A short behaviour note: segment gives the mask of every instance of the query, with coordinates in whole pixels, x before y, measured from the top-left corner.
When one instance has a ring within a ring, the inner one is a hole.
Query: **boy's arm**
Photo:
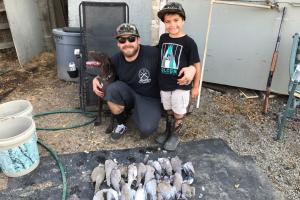
[[[201,66],[200,62],[194,64],[192,65],[196,68],[196,72],[193,80],[193,86],[191,90],[191,94],[192,98],[196,98],[198,96],[199,92],[199,84],[201,76]]]

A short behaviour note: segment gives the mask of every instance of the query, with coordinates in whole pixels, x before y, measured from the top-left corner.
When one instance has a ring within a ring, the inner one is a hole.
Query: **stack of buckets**
[[[4,174],[10,177],[15,177],[22,176],[29,173],[35,169],[38,165],[40,160],[38,151],[37,142],[36,126],[35,125],[32,114],[33,108],[30,102],[25,100],[16,100],[1,104],[0,105],[0,168]]]

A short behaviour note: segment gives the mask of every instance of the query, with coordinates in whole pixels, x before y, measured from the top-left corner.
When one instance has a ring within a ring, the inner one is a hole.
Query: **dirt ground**
[[[262,116],[261,111],[263,102],[262,98],[252,99],[242,98],[238,89],[224,86],[225,94],[205,87],[202,91],[201,105],[199,109],[194,108],[192,113],[186,117],[188,128],[181,141],[186,141],[213,138],[220,138],[226,141],[231,148],[240,155],[248,155],[254,157],[257,164],[273,183],[275,188],[284,193],[287,199],[300,199],[300,121],[289,121],[286,126],[284,139],[278,142],[273,139],[276,134],[277,115],[288,98],[284,96],[277,96],[271,100],[269,114]],[[0,69],[9,69],[13,70],[0,76],[0,103],[18,99],[25,99],[30,101],[34,108],[34,113],[77,108],[79,107],[79,83],[67,82],[58,79],[55,64],[55,56],[51,53],[45,53],[22,68],[18,65],[16,59],[12,52],[8,54],[0,53],[1,62]],[[127,134],[118,141],[111,141],[110,136],[104,133],[105,125],[109,119],[105,118],[104,124],[96,128],[93,124],[79,128],[59,131],[38,131],[38,137],[60,154],[95,151],[105,149],[116,149],[155,145],[155,136],[143,140],[139,137],[135,128],[131,125]],[[65,127],[72,124],[80,123],[90,119],[78,114],[58,114],[39,118],[35,121],[38,127]],[[0,183],[4,188],[7,181],[4,176],[0,174]],[[48,154],[44,149],[40,149],[41,155],[44,156]],[[163,130],[163,121],[158,132]]]

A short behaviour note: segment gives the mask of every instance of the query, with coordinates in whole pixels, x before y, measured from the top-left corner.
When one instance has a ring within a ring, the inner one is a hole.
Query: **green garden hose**
[[[76,109],[71,109],[69,110],[63,110],[53,111],[41,113],[34,115],[34,118],[37,118],[43,116],[51,115],[55,114],[68,113],[79,113],[83,114],[88,117],[93,119],[87,121],[79,124],[75,124],[67,127],[62,127],[48,128],[44,128],[38,127],[35,129],[40,130],[54,131],[63,130],[77,128],[84,126],[85,126],[92,123],[96,120],[96,116],[95,112],[84,112],[80,110]]]
[[[47,112],[41,113],[34,115],[34,118],[38,118],[38,117],[50,115],[54,114],[71,113],[79,113],[83,114],[88,117],[93,119],[91,119],[86,122],[79,124],[72,125],[68,127],[45,128],[41,128],[37,127],[36,130],[42,130],[53,131],[71,129],[81,127],[89,124],[95,121],[96,119],[96,114],[93,112],[84,112],[80,110],[76,109],[72,109],[70,110],[62,110]],[[67,181],[64,167],[58,156],[55,152],[55,151],[38,139],[38,144],[39,144],[46,149],[55,160],[56,161],[61,173],[63,184],[63,190],[61,199],[64,200],[66,199],[67,195]]]
[[[66,199],[67,193],[67,181],[65,173],[64,167],[62,163],[58,157],[54,150],[53,150],[48,146],[42,142],[42,141],[38,139],[38,144],[45,148],[55,160],[56,161],[61,173],[63,184],[63,190],[61,199],[64,200]]]

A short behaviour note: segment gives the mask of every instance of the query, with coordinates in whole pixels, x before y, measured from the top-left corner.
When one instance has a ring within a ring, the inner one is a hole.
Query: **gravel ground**
[[[234,151],[241,155],[248,155],[254,157],[257,164],[272,182],[275,188],[283,193],[287,199],[291,199],[295,200],[300,199],[300,128],[300,121],[289,121],[286,126],[284,139],[280,141],[276,141],[273,139],[276,134],[276,115],[281,109],[287,98],[279,96],[271,99],[270,110],[268,115],[261,115],[262,103],[262,99],[242,99],[237,88],[226,87],[226,93],[225,94],[204,88],[202,92],[201,104],[199,109],[193,109],[193,112],[187,116],[186,121],[188,128],[184,136],[182,137],[182,141],[186,141],[198,139],[219,138],[224,139]],[[30,73],[27,80],[21,84],[8,96],[0,101],[1,103],[17,99],[25,99],[30,101],[33,105],[35,113],[68,108],[75,108],[79,106],[78,84],[69,82],[62,81],[57,79],[54,63],[42,64],[35,73]],[[154,136],[147,139],[141,140],[133,126],[130,125],[129,132],[117,142],[111,142],[109,135],[104,133],[105,125],[94,127],[91,123],[90,125],[75,129],[51,132],[47,131],[42,131],[38,132],[38,137],[61,154],[106,149],[131,148],[141,146],[149,146],[155,144]],[[39,118],[36,122],[38,127],[59,127],[80,122],[88,119],[78,114],[68,114],[66,115],[56,115]],[[36,61],[38,63],[42,61],[49,60],[49,56],[53,58],[52,54],[46,54],[43,59]],[[5,177],[0,175],[0,181],[1,185],[5,186]],[[48,154],[42,149],[40,149],[41,155],[44,156]],[[158,131],[162,132],[163,121]]]

